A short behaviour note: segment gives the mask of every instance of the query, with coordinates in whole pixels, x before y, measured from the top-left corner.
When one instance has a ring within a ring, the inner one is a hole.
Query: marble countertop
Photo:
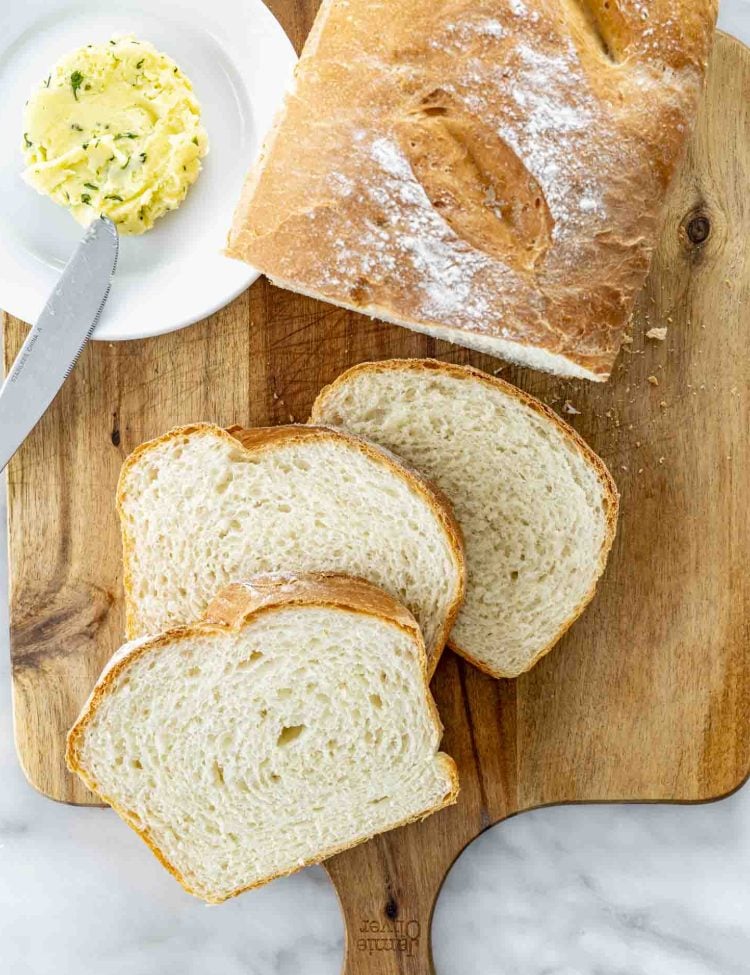
[[[750,975],[750,784],[728,799],[704,806],[582,806],[544,809],[517,817],[490,830],[472,844],[455,865],[440,896],[432,929],[437,975]],[[69,807],[45,800],[25,782],[12,745],[7,637],[7,577],[4,538],[0,560],[0,971],[21,975],[332,975],[339,973],[343,949],[343,927],[335,894],[322,870],[314,867],[216,908],[207,908],[181,891],[139,840],[108,810]],[[750,44],[750,0],[723,0],[719,25]],[[5,525],[4,496],[0,496],[0,524]]]

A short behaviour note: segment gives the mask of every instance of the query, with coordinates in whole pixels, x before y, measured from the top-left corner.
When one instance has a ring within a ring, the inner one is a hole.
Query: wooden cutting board
[[[447,652],[432,685],[446,726],[444,747],[459,764],[462,790],[458,806],[334,858],[327,866],[341,898],[347,929],[346,971],[351,975],[425,975],[431,970],[429,928],[435,898],[450,864],[466,844],[485,828],[522,810],[551,803],[599,800],[697,801],[722,796],[737,787],[750,770],[750,606],[750,478],[748,392],[750,185],[750,54],[738,42],[719,36],[699,125],[671,202],[661,245],[627,345],[609,385],[563,381],[508,367],[502,375],[561,410],[567,401],[579,412],[567,417],[607,461],[622,491],[622,518],[610,564],[595,601],[555,651],[519,681],[493,681]],[[93,798],[63,767],[64,735],[123,631],[120,546],[112,496],[122,460],[139,442],[194,419],[249,425],[304,420],[319,388],[355,362],[392,356],[431,355],[496,371],[501,363],[259,283],[217,316],[179,333],[143,342],[90,345],[51,411],[11,464],[8,477],[11,573],[11,646],[16,737],[19,756],[29,781],[52,799],[88,804]],[[299,48],[313,18],[315,1],[276,0],[272,5]],[[6,369],[26,334],[23,324],[8,318],[4,330]],[[645,339],[647,328],[667,326],[666,341]]]

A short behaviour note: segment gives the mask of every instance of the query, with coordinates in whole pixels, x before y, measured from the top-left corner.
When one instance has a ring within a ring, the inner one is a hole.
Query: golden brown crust
[[[117,508],[120,518],[123,549],[123,582],[126,606],[126,638],[131,639],[137,635],[135,602],[132,597],[133,586],[131,556],[135,544],[124,509],[125,483],[129,471],[144,454],[170,440],[198,433],[209,432],[231,442],[241,449],[251,453],[310,440],[323,440],[344,442],[372,460],[388,468],[392,473],[406,481],[412,489],[422,496],[435,514],[448,537],[458,576],[458,585],[443,626],[436,636],[434,646],[429,648],[429,672],[434,672],[463,600],[466,584],[466,570],[462,534],[450,504],[443,493],[418,473],[408,468],[390,452],[360,438],[330,428],[305,425],[292,425],[247,429],[234,425],[228,431],[208,423],[197,423],[171,430],[160,437],[140,445],[126,459],[121,470],[117,492]]]
[[[281,605],[286,606],[324,605],[332,608],[355,609],[364,614],[388,619],[402,628],[416,631],[415,639],[421,644],[426,657],[422,635],[417,622],[409,610],[383,590],[364,579],[336,573],[312,573],[303,575],[276,572],[255,575],[250,581],[231,584],[223,589],[210,603],[204,616],[206,622],[237,629],[250,617],[263,608]]]
[[[354,376],[364,373],[384,373],[396,371],[425,372],[438,372],[456,379],[478,381],[515,399],[553,424],[568,443],[596,473],[602,487],[605,512],[605,534],[600,551],[596,575],[590,588],[548,644],[538,651],[521,673],[525,673],[550,651],[578,618],[594,596],[598,581],[604,571],[616,533],[619,508],[619,493],[614,479],[602,460],[576,431],[561,419],[557,413],[544,403],[522,390],[497,377],[488,374],[474,367],[454,364],[432,359],[391,359],[357,364],[344,372],[318,394],[311,411],[310,423],[320,422],[322,410],[327,398]],[[490,677],[505,678],[520,676],[493,669],[472,655],[470,649],[461,646],[450,636],[448,646]]]
[[[647,7],[625,0],[527,0],[511,5],[485,0],[455,0],[445,5],[423,0],[393,0],[387,12],[366,0],[325,0],[296,71],[295,87],[246,183],[229,236],[227,252],[254,265],[284,287],[537,367],[602,380],[609,375],[635,296],[644,281],[660,227],[667,188],[680,161],[696,111],[717,14],[717,0],[652,0]]]
[[[89,789],[110,805],[143,840],[162,864],[190,894],[216,904],[311,865],[320,863],[336,854],[366,841],[367,837],[323,851],[303,863],[216,898],[194,889],[177,867],[168,860],[149,831],[134,812],[123,807],[112,797],[104,793],[81,762],[81,747],[86,730],[101,703],[113,689],[118,678],[140,658],[176,641],[208,635],[222,635],[231,630],[239,630],[264,614],[295,606],[309,606],[339,609],[390,622],[411,635],[420,664],[426,703],[435,729],[442,735],[442,725],[428,685],[426,652],[419,627],[408,610],[383,591],[364,580],[334,574],[316,573],[296,576],[279,573],[257,576],[245,583],[232,584],[217,595],[203,620],[191,625],[174,628],[160,635],[140,641],[105,669],[67,737],[66,763],[70,771],[78,775]],[[459,789],[457,769],[454,760],[440,751],[436,756],[450,780],[450,787],[438,805],[391,827],[396,828],[427,816],[456,801]]]

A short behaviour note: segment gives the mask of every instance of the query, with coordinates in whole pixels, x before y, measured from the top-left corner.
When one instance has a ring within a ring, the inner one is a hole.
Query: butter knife
[[[115,225],[105,217],[100,217],[91,224],[62,273],[37,322],[30,331],[0,390],[0,472],[4,468],[47,410],[70,373],[97,324],[109,293],[117,262],[118,236]]]

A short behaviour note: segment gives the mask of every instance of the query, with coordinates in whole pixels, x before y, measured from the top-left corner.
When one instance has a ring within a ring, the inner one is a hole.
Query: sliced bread
[[[447,503],[420,475],[410,472],[384,450],[338,431],[299,426],[226,431],[206,423],[175,430],[136,449],[123,466],[118,489],[118,505],[122,526],[128,639],[199,619],[218,590],[235,580],[271,571],[333,572],[366,578],[406,605],[422,627],[432,672],[463,598],[465,575],[460,533]]]
[[[451,645],[480,668],[497,677],[513,677],[531,668],[559,639],[591,599],[615,535],[618,491],[602,460],[551,409],[511,385],[475,369],[429,360],[395,360],[357,365],[321,392],[313,407],[311,421],[344,429],[387,447],[435,482],[450,499],[464,536],[468,571],[467,595],[450,638]]]
[[[209,609],[207,620],[125,645],[106,668],[68,737],[67,764],[134,829],[187,891],[213,904],[322,859],[379,833],[431,813],[455,800],[458,789],[455,763],[438,749],[442,729],[426,681],[426,658],[420,629],[409,612],[384,592],[360,580],[326,576],[290,577],[261,577],[223,590]]]

